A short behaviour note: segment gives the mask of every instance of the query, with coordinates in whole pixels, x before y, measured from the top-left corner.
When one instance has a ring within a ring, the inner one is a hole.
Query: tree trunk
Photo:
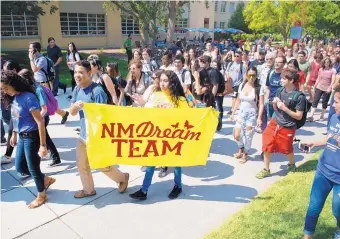
[[[140,44],[142,48],[145,44],[146,36],[144,35],[147,35],[145,28],[145,26],[143,22],[139,22],[139,28],[141,39],[141,40]]]
[[[169,7],[168,5],[169,13],[168,23],[167,40],[167,45],[169,46],[173,43],[173,39],[175,30],[176,12],[176,2],[174,1],[169,1]]]

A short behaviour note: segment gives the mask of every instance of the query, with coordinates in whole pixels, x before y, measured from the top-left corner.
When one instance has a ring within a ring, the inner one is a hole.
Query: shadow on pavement
[[[186,176],[198,178],[202,178],[202,181],[208,182],[227,178],[233,175],[233,173],[234,167],[224,163],[222,163],[218,161],[214,161],[208,160],[206,166],[202,166],[188,167],[182,169],[182,174],[186,175]]]

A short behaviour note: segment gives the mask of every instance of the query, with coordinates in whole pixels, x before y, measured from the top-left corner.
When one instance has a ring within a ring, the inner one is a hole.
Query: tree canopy
[[[9,14],[18,15],[24,15],[25,12],[25,14],[37,17],[40,15],[42,15],[46,14],[42,7],[43,5],[47,5],[51,2],[49,1],[2,1],[1,4],[1,14],[4,15],[11,15]],[[58,9],[55,5],[51,5],[49,10],[50,14],[54,13]]]
[[[241,30],[245,32],[249,32],[249,30],[244,18],[243,13],[245,6],[246,5],[242,2],[240,2],[239,4],[238,2],[236,9],[231,16],[228,25],[228,27],[237,29]]]
[[[291,27],[296,21],[300,21],[304,29],[313,35],[322,34],[326,32],[334,34],[334,35],[339,34],[340,22],[340,3],[336,1],[277,1],[251,0],[248,4],[243,12],[243,14],[245,21],[248,25],[249,29],[259,32],[274,32],[281,33],[285,41],[286,41],[289,35]]]

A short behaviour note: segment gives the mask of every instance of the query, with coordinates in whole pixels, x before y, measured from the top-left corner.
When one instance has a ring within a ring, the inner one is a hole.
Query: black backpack
[[[48,82],[49,81],[54,81],[55,77],[55,75],[54,62],[49,58],[45,56],[43,57],[46,59],[47,63],[47,71],[43,68],[41,68],[41,69],[45,75]]]
[[[312,105],[313,104],[306,100],[305,94],[300,91],[295,91],[292,97],[292,100],[290,100],[288,108],[293,111],[295,112],[296,110],[295,108],[298,102],[298,98],[302,95],[303,95],[306,102],[305,105],[305,109],[304,109],[302,118],[299,120],[295,120],[297,128],[298,129],[302,127],[305,123],[307,118],[307,113],[310,109]],[[284,87],[280,87],[277,91],[276,93],[276,97],[279,97],[282,92],[284,89]]]

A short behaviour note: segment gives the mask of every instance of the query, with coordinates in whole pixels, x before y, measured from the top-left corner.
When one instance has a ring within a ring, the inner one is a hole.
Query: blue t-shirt
[[[72,99],[72,104],[73,104],[78,101],[81,101],[85,103],[99,103],[106,104],[107,102],[107,96],[100,84],[94,83],[92,83],[88,88],[82,89],[78,86],[74,89]],[[79,111],[80,121],[80,137],[85,140],[86,140],[86,128],[84,112],[85,111],[81,110]]]
[[[35,58],[34,61],[35,65],[39,67],[41,69],[36,72],[34,72],[34,77],[35,81],[39,83],[44,82],[48,81],[47,80],[46,74],[44,73],[42,69],[44,69],[47,73],[47,69],[48,65],[46,57],[45,58],[42,54],[38,54]]]
[[[317,168],[326,178],[335,183],[340,184],[340,114],[335,114],[331,117],[330,121],[327,134],[328,140],[324,150],[319,160],[318,166]]]
[[[39,101],[40,106],[44,106],[44,104],[47,108],[47,104],[46,95],[43,89],[39,84],[35,83],[35,91]],[[48,115],[47,111],[45,115],[45,116]]]
[[[273,99],[275,96],[277,89],[279,89],[281,86],[281,73],[277,73],[274,71],[269,71],[267,78],[266,85],[267,86],[269,87],[270,91],[269,99]]]
[[[29,132],[33,131],[38,130],[38,127],[31,113],[34,110],[39,110],[40,112],[40,107],[38,99],[36,95],[32,93],[26,92],[25,92],[18,95],[16,95],[13,101],[11,108],[11,115],[13,120],[13,124],[14,130],[20,133],[25,132]]]

